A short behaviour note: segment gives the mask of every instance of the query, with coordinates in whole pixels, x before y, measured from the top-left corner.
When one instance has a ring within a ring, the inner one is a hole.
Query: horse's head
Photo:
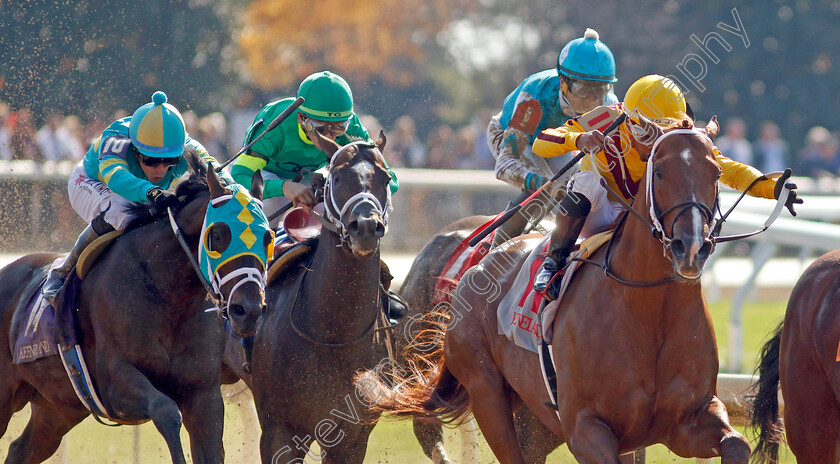
[[[710,235],[713,228],[714,214],[718,192],[717,182],[721,174],[721,168],[714,156],[713,138],[717,135],[717,118],[712,118],[704,132],[695,128],[689,119],[676,122],[663,130],[651,122],[643,119],[640,124],[630,123],[635,137],[634,143],[643,159],[647,157],[647,171],[645,175],[645,208],[649,209],[650,219],[658,237],[663,243],[666,255],[671,261],[676,274],[687,279],[696,279],[700,277],[704,265],[714,248],[714,243]]]
[[[199,248],[199,261],[203,276],[210,284],[215,297],[220,301],[222,314],[228,318],[233,334],[240,338],[255,334],[257,321],[265,309],[265,274],[273,249],[274,235],[262,210],[263,179],[259,172],[255,174],[250,192],[238,184],[223,186],[212,166],[207,171],[207,180],[211,197],[203,223]]]
[[[331,160],[324,190],[325,215],[336,227],[342,243],[348,246],[354,256],[367,256],[378,250],[380,240],[387,231],[388,214],[391,209],[390,175],[387,171],[382,153],[385,143],[384,133],[380,133],[380,138],[375,144],[356,142],[341,147],[334,142],[319,135],[319,146],[325,147],[325,151]]]

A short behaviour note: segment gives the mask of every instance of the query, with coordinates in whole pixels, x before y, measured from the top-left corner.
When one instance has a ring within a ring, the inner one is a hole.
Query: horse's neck
[[[337,327],[345,334],[359,333],[369,326],[379,307],[379,289],[380,275],[379,250],[366,257],[355,257],[340,247],[338,237],[332,233],[322,232],[309,273],[303,283],[303,290],[308,295],[306,311],[310,315],[309,322],[326,330]]]
[[[139,272],[145,272],[157,290],[158,296],[169,308],[168,313],[175,317],[182,313],[189,318],[196,313],[192,303],[200,304],[206,295],[206,291],[198,275],[190,263],[187,253],[182,247],[168,223],[158,222],[144,227],[135,238],[145,245],[135,248],[141,250],[149,250],[141,253]],[[188,223],[181,229],[190,250],[197,250],[198,242],[198,232]]]

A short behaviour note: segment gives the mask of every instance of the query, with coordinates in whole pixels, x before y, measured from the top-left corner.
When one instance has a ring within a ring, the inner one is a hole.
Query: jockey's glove
[[[160,211],[166,211],[167,207],[174,207],[179,203],[176,195],[170,191],[164,190],[158,187],[154,187],[148,191],[146,195],[154,207]]]
[[[784,186],[791,190],[785,204],[785,205],[792,215],[796,217],[796,213],[794,209],[794,204],[803,204],[803,199],[798,197],[796,189],[797,189],[797,185],[791,182],[787,182],[792,173],[790,168],[787,168],[776,182],[774,190],[774,197],[778,199]]]

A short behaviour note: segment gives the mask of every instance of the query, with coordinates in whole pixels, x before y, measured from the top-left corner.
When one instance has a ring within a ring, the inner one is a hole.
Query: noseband
[[[384,207],[377,197],[370,192],[364,186],[364,190],[352,196],[341,205],[337,203],[334,196],[333,179],[333,174],[334,163],[340,153],[352,146],[370,149],[376,149],[375,145],[360,141],[351,143],[342,147],[332,156],[324,185],[325,209],[325,218],[332,224],[343,243],[349,240],[349,233],[345,221],[347,212],[361,204],[368,203],[372,205],[372,211],[380,216],[387,232],[389,212],[393,209],[391,202],[391,189],[386,185],[386,198]]]

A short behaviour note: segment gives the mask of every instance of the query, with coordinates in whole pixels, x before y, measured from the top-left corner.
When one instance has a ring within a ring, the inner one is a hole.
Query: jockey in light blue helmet
[[[561,105],[565,113],[571,115],[579,115],[603,104],[605,96],[612,91],[613,83],[617,81],[615,59],[608,46],[599,40],[599,35],[594,29],[587,28],[582,38],[575,39],[566,44],[559,55],[557,63],[557,70],[562,82],[560,96]]]

